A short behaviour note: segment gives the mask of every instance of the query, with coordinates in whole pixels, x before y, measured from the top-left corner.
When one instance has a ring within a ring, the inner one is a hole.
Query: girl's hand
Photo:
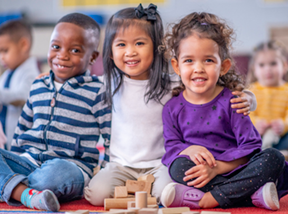
[[[186,175],[183,179],[185,182],[194,178],[196,178],[196,179],[187,183],[188,186],[193,186],[196,188],[201,188],[203,187],[217,175],[216,170],[213,169],[206,165],[197,165],[186,171],[185,174]]]
[[[180,155],[188,155],[193,162],[197,165],[204,164],[204,165],[207,164],[212,168],[212,167],[216,166],[216,162],[214,157],[206,148],[202,146],[193,145],[191,146],[190,146],[181,152]]]
[[[270,124],[265,120],[259,120],[255,123],[255,127],[261,136],[263,135],[270,126]]]
[[[49,72],[45,72],[40,74],[35,78],[38,79],[39,79],[45,76],[49,76]]]
[[[243,92],[241,91],[233,91],[232,94],[238,96],[237,98],[234,98],[229,101],[232,103],[238,103],[236,104],[232,104],[231,107],[233,108],[237,108],[237,113],[243,113],[245,115],[249,115],[250,111],[250,107],[252,102],[252,98]]]
[[[284,123],[281,119],[279,119],[271,121],[271,127],[274,132],[278,135],[281,135],[283,132],[285,128],[285,124]]]

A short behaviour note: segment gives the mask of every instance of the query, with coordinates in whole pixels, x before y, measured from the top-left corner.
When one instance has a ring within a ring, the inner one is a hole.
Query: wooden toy
[[[118,199],[112,198],[107,198],[105,199],[104,200],[104,209],[107,211],[111,209],[127,209],[127,202],[130,201],[135,201],[135,198],[116,198]],[[147,204],[149,205],[153,205],[157,204],[157,201],[155,197],[148,197]]]
[[[141,176],[136,180],[141,181],[145,181],[151,183],[153,183],[155,179],[153,175],[149,174]]]
[[[140,209],[145,208],[147,208],[147,192],[143,191],[138,191],[137,193],[136,191],[135,198],[135,207]]]
[[[138,214],[157,214],[158,213],[158,209],[152,208],[142,208],[144,209],[140,209],[138,212]]]
[[[189,207],[177,207],[173,208],[163,208],[159,209],[158,214],[183,214],[181,213],[186,212],[190,211],[190,208]]]
[[[111,209],[110,208],[109,213],[113,213],[116,214],[114,213],[121,214],[136,214],[136,211],[132,210],[122,209]]]
[[[127,198],[128,196],[127,187],[125,186],[116,186],[114,192],[114,198]]]
[[[131,208],[136,208],[135,205],[135,201],[128,201],[127,203],[127,207],[128,209]]]
[[[127,191],[128,193],[132,193],[135,194],[135,192],[140,191],[144,191],[146,183],[145,181],[128,180],[127,180],[126,183]]]

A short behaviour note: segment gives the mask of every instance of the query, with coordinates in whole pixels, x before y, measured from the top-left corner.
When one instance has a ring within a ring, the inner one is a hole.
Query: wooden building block
[[[173,208],[163,208],[159,209],[158,213],[161,214],[182,214],[182,212],[186,212],[190,211],[190,208],[188,207],[175,207]]]
[[[136,180],[139,181],[145,181],[151,183],[153,183],[155,179],[153,175],[149,174],[141,176]]]
[[[111,209],[127,209],[127,202],[130,201],[135,201],[135,198],[116,198],[118,199],[112,198],[107,198],[105,199],[104,200],[104,209],[107,211]],[[149,204],[147,205],[153,205],[157,204],[157,201],[155,197],[148,197],[147,203]]]
[[[153,204],[155,205],[147,205],[147,208],[159,208],[158,204]]]
[[[148,195],[147,197],[147,192],[143,191],[137,191],[135,194],[135,207],[140,209],[145,208],[147,208],[147,201]]]
[[[128,208],[128,210],[132,210],[135,211],[136,214],[138,214],[138,213],[140,209],[136,208],[132,207],[134,208]]]
[[[128,193],[132,193],[135,194],[135,192],[140,191],[144,191],[144,190],[146,183],[145,181],[128,180],[127,180],[126,183],[127,191]]]
[[[136,211],[132,210],[124,209],[110,209],[109,212],[110,213],[125,214],[136,214]]]
[[[68,211],[64,213],[66,214],[89,214],[89,210],[79,210],[75,211]]]
[[[128,196],[127,187],[125,186],[116,186],[114,192],[114,198],[127,198]]]
[[[231,212],[225,212],[211,211],[202,211],[201,214],[231,214]]]
[[[127,203],[127,207],[128,209],[131,208],[136,208],[135,205],[135,201],[128,201]]]
[[[138,214],[158,214],[158,209],[152,208],[143,208],[144,209],[140,209],[138,212]]]

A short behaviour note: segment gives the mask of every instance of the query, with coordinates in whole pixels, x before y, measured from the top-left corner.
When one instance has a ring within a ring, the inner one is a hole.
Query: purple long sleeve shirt
[[[162,163],[170,168],[171,163],[178,157],[180,157],[179,153],[191,145],[199,145],[208,149],[212,154],[216,160],[229,162],[255,153],[261,151],[261,146],[262,142],[259,134],[256,130],[248,116],[236,113],[236,110],[231,108],[230,99],[234,96],[228,88],[224,88],[213,100],[208,103],[200,105],[191,104],[185,100],[182,93],[168,101],[164,107],[162,116],[163,120],[163,129],[165,141],[165,146],[166,152],[162,159]],[[234,171],[244,166],[242,165],[233,170]]]

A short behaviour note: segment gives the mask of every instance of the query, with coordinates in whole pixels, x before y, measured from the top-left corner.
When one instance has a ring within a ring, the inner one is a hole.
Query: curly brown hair
[[[234,33],[233,29],[228,26],[225,21],[221,19],[216,15],[204,12],[200,13],[194,12],[182,18],[179,23],[172,25],[172,30],[166,34],[164,40],[166,49],[165,50],[165,56],[168,58],[174,57],[177,61],[179,54],[179,46],[181,41],[186,38],[190,36],[194,33],[196,33],[202,38],[206,38],[211,39],[217,43],[219,48],[219,55],[223,63],[224,59],[230,59],[232,64],[230,70],[224,75],[219,78],[217,84],[228,88],[231,90],[244,90],[244,81],[241,75],[236,72],[235,67],[235,63],[231,55],[230,51],[232,48],[232,43],[234,40]],[[181,86],[173,89],[173,96],[177,96],[179,93],[185,89],[184,83],[181,83]]]

